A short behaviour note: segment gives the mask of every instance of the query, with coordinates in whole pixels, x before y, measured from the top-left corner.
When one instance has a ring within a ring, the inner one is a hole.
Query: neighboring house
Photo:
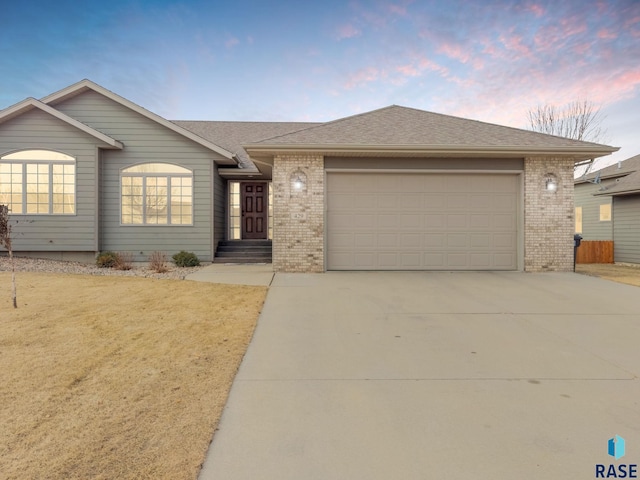
[[[601,192],[596,193],[596,198],[610,198],[612,203],[614,258],[615,262],[640,263],[640,164],[638,170],[624,177]],[[636,162],[640,161],[640,156],[636,156]]]
[[[570,271],[573,266],[573,162],[608,155],[616,148],[407,108],[393,106],[325,123],[218,122],[168,121],[86,79],[40,100],[29,98],[0,112],[0,203],[9,204],[15,226],[14,249],[19,254],[91,261],[99,251],[112,250],[132,253],[137,261],[145,261],[152,251],[193,251],[205,262],[212,261],[221,240],[273,239],[273,270],[291,272],[321,272],[327,270],[479,270]]]
[[[613,230],[612,199],[608,196],[599,196],[598,194],[617,184],[623,178],[640,169],[640,155],[590,173],[575,179],[575,213],[576,219],[575,232],[581,234],[584,240],[594,240],[609,241],[613,240]]]

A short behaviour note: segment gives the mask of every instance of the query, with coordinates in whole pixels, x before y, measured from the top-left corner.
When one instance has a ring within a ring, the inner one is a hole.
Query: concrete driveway
[[[271,479],[436,479],[595,478],[595,464],[640,463],[640,288],[574,274],[373,272],[333,272],[325,274],[276,274],[253,339],[231,391],[230,397],[201,473],[200,480]],[[617,434],[626,439],[627,456],[617,460],[607,454],[607,440]]]

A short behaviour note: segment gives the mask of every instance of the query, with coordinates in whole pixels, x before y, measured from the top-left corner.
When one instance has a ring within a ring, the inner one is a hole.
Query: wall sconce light
[[[557,191],[558,187],[558,182],[557,177],[553,174],[550,173],[546,175],[545,180],[545,190],[548,192],[552,193]]]
[[[307,179],[305,173],[299,170],[291,174],[291,186],[293,191],[297,191],[299,192],[305,190],[306,188]]]

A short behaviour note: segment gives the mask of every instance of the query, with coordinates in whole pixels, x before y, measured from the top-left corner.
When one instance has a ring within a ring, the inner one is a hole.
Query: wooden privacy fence
[[[577,248],[576,255],[576,263],[580,264],[591,263],[614,263],[614,241],[588,241],[582,240],[580,247]]]

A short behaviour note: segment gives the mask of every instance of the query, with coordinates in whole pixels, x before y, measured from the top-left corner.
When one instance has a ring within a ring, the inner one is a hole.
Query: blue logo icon
[[[615,437],[608,440],[608,454],[616,459],[616,460],[622,458],[625,454],[625,439],[615,434]]]

